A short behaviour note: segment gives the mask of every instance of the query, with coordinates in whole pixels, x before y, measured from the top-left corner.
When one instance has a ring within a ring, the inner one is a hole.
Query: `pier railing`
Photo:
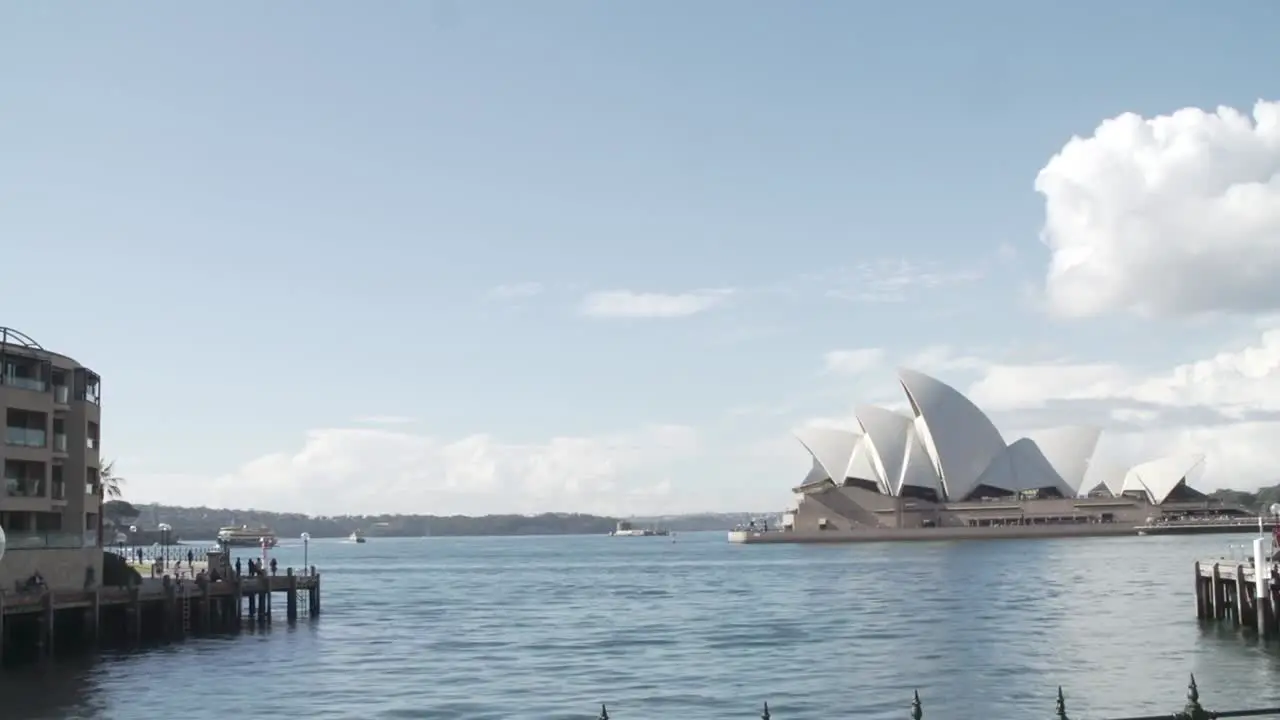
[[[1222,711],[1210,711],[1201,706],[1199,691],[1193,674],[1189,682],[1185,704],[1181,709],[1170,713],[1135,716],[1110,717],[1106,720],[1214,720],[1220,718],[1272,717],[1280,719],[1280,706],[1275,707]],[[1054,720],[1070,720],[1064,690],[1059,686],[1052,715],[1044,715]],[[916,691],[907,709],[912,720],[922,720],[926,717],[923,704],[918,691]],[[763,706],[758,717],[764,720],[775,720],[767,701]],[[611,720],[612,716],[606,705],[602,705],[598,716],[598,720]],[[619,715],[616,720],[624,720],[623,716]],[[1034,710],[1029,716],[1034,717]],[[779,715],[776,719],[783,720]]]

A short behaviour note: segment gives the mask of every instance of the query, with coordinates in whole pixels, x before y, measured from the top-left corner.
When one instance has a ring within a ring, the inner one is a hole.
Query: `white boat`
[[[615,531],[610,532],[610,536],[619,537],[638,537],[665,536],[669,535],[669,531],[665,530],[637,528],[629,521],[618,521]]]
[[[264,545],[269,548],[273,548],[278,544],[278,540],[274,532],[264,526],[254,529],[244,526],[228,526],[220,529],[217,536],[218,542],[231,547],[260,547]]]
[[[348,539],[356,543],[366,543],[366,538],[362,530],[357,529],[352,532]]]

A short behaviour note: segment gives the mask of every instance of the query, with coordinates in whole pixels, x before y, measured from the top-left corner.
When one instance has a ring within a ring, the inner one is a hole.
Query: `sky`
[[[1042,427],[1091,422],[1105,428],[1096,461],[1132,465],[1169,452],[1205,452],[1204,490],[1280,482],[1280,180],[1280,5],[1262,0],[1227,3],[836,2],[499,0],[358,3],[288,0],[271,3],[8,3],[0,16],[0,321],[103,375],[103,441],[132,501],[337,514],[579,511],[622,514],[781,509],[811,463],[791,432],[806,425],[851,426],[857,404],[902,405],[894,368],[909,366],[954,385],[985,409],[1009,441]]]

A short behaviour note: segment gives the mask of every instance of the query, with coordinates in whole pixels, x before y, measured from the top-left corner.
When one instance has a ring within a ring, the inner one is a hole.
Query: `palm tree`
[[[101,468],[100,475],[100,480],[103,497],[111,499],[121,499],[123,496],[121,485],[125,483],[125,479],[115,474],[113,470],[114,466],[114,460],[107,463]]]
[[[121,486],[126,480],[114,474],[114,459],[102,466],[99,475],[99,496],[103,506],[99,509],[97,527],[97,540],[99,548],[103,546],[104,530],[105,502],[108,498],[114,500],[121,499],[123,495]]]

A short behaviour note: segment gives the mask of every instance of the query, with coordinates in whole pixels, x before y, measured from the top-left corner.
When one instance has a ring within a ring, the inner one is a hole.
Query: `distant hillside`
[[[1224,502],[1241,505],[1261,514],[1269,514],[1269,509],[1272,504],[1280,503],[1280,485],[1269,486],[1251,492],[1227,489],[1214,491],[1209,497],[1220,499]]]
[[[106,509],[107,517],[120,526],[137,525],[140,530],[151,530],[163,522],[172,526],[177,537],[186,540],[213,540],[221,527],[234,525],[267,526],[282,538],[298,537],[305,531],[315,538],[344,537],[359,529],[372,536],[395,536],[401,537],[446,536],[604,534],[615,528],[616,519],[585,514],[547,513],[534,516],[511,515],[461,516],[398,515],[314,517],[298,513],[279,513],[255,510],[235,510],[200,507],[192,508],[158,505],[133,505],[114,500]]]
[[[773,523],[777,522],[778,513],[755,513],[738,512],[734,513],[703,513],[661,516],[650,516],[627,518],[638,527],[653,527],[678,532],[686,532],[731,530],[752,520],[764,518]]]
[[[177,537],[186,540],[212,540],[221,526],[267,526],[282,538],[299,537],[304,531],[316,538],[349,536],[356,528],[374,536],[420,537],[425,536],[479,536],[605,534],[616,528],[617,518],[575,513],[546,513],[534,516],[510,515],[463,516],[401,515],[314,517],[298,513],[279,513],[266,511],[179,507],[162,505],[135,505],[119,500],[106,503],[107,520],[121,526],[137,525],[140,531],[153,530],[162,522],[172,526]],[[628,518],[640,527],[652,526],[677,532],[731,529],[752,519],[772,515],[753,513],[700,513],[696,514]]]

